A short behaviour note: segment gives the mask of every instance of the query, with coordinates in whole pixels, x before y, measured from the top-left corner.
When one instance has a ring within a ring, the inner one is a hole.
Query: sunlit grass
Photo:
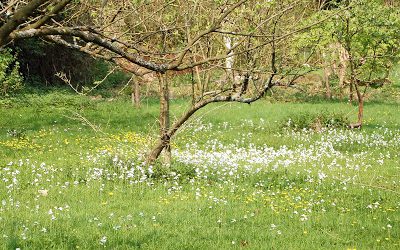
[[[27,99],[32,105],[17,102],[1,109],[0,134],[0,201],[0,249],[23,249],[129,249],[134,248],[157,249],[228,249],[232,248],[271,249],[400,249],[400,180],[399,176],[400,118],[397,105],[380,103],[366,105],[366,127],[361,131],[351,131],[333,128],[320,131],[292,131],[282,127],[289,117],[300,112],[342,112],[355,119],[355,107],[344,103],[327,103],[309,104],[260,102],[250,106],[236,105],[213,105],[198,113],[178,134],[173,141],[174,163],[168,168],[159,164],[150,167],[142,164],[145,154],[158,134],[156,121],[158,105],[154,100],[145,101],[142,109],[136,110],[126,100],[91,102],[83,97],[67,97],[73,105],[59,101],[53,103],[44,95],[46,105],[41,105],[34,96]],[[177,115],[189,105],[185,100],[175,100],[172,106],[173,114]]]

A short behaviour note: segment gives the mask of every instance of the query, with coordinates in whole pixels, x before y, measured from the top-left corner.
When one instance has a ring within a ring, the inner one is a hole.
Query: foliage
[[[18,57],[18,61],[21,66],[21,72],[24,76],[28,84],[37,88],[44,88],[49,86],[58,87],[66,84],[60,78],[56,76],[59,72],[65,73],[68,79],[73,86],[79,90],[86,89],[91,89],[95,84],[103,79],[112,68],[110,64],[98,59],[94,59],[90,56],[86,54],[66,48],[62,46],[45,42],[38,39],[27,39],[16,43],[15,48],[19,50]],[[112,74],[101,83],[98,89],[107,88],[111,86],[122,85],[127,82],[127,75],[122,72],[118,71]],[[101,94],[104,96],[108,96],[112,94],[100,90],[96,95]]]
[[[400,12],[396,9],[383,5],[381,1],[373,1],[359,0],[354,2],[354,7],[349,10],[344,10],[344,16],[340,16],[340,21],[334,23],[335,35],[337,39],[352,55],[352,64],[354,65],[355,73],[358,79],[369,81],[375,79],[380,79],[387,77],[387,73],[399,59],[399,54],[400,36],[398,31],[400,28]]]
[[[298,35],[294,44],[294,53],[301,51],[306,54],[313,50],[319,51],[314,59],[314,66],[324,67],[326,63],[331,64],[338,63],[337,52],[338,48],[337,44],[346,50],[350,55],[351,64],[354,69],[355,77],[362,81],[370,81],[376,79],[381,79],[387,77],[388,73],[399,59],[399,43],[400,39],[398,31],[400,28],[400,12],[396,9],[385,5],[379,0],[357,0],[350,3],[339,4],[337,8],[317,12],[308,19],[304,20],[302,25],[306,26],[313,22],[330,17],[327,21],[321,23],[312,28],[307,32]],[[327,62],[319,60],[323,54]]]
[[[333,113],[327,111],[319,113],[304,112],[296,114],[291,115],[290,118],[286,119],[281,126],[285,129],[302,130],[310,130],[319,131],[323,130],[327,128],[346,128],[349,123],[349,119],[344,114],[340,113]]]
[[[23,78],[20,72],[20,66],[18,61],[16,61],[16,56],[13,54],[11,49],[4,49],[0,51],[0,96],[6,96],[15,92],[16,91],[21,89],[23,85]]]

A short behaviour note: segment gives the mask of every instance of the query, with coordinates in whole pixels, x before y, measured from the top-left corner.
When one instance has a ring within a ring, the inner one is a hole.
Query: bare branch
[[[43,27],[39,29],[33,29],[21,31],[16,31],[10,34],[10,38],[15,40],[33,37],[55,35],[63,35],[79,37],[86,42],[90,42],[96,44],[113,52],[140,66],[156,72],[165,73],[169,67],[164,64],[158,64],[150,62],[144,59],[137,55],[130,53],[123,48],[119,46],[114,43],[103,38],[98,35],[88,32],[82,31],[78,29],[60,27],[62,28],[51,28]]]
[[[62,0],[51,9],[51,11],[34,23],[29,25],[22,30],[25,30],[38,28],[42,26],[66,7],[72,0]]]
[[[19,25],[26,21],[27,18],[32,15],[35,10],[43,4],[44,4],[50,1],[48,0],[32,0],[27,4],[19,9],[15,11],[11,18],[4,24],[0,27],[0,46],[1,46],[9,42],[8,36],[15,30],[16,30]]]

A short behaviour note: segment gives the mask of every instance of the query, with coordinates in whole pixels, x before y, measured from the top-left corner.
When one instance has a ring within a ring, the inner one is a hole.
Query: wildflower
[[[105,245],[107,241],[107,237],[105,236],[103,236],[100,240],[100,245]]]
[[[300,220],[303,221],[307,221],[308,219],[307,215],[303,214],[300,216]]]

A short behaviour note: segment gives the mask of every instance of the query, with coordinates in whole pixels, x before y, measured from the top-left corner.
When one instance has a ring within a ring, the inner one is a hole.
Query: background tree
[[[334,11],[338,13],[332,19],[317,26],[310,32],[300,36],[298,42],[303,49],[307,49],[311,46],[316,45],[320,55],[325,54],[331,55],[335,52],[333,56],[314,60],[316,67],[326,67],[326,59],[330,60],[329,65],[334,65],[338,62],[347,60],[346,70],[341,72],[339,84],[340,89],[343,89],[340,85],[346,83],[349,90],[349,100],[353,101],[353,92],[356,93],[358,104],[358,118],[357,123],[351,125],[351,127],[362,127],[363,117],[364,98],[368,88],[375,87],[379,87],[388,82],[387,78],[391,69],[399,61],[399,38],[398,31],[400,27],[400,14],[398,10],[384,4],[384,2],[379,0],[370,1],[362,0],[356,0],[349,3],[339,4],[336,9],[319,11],[307,22],[311,22],[315,19],[319,19]],[[325,80],[329,84],[328,79]]]

